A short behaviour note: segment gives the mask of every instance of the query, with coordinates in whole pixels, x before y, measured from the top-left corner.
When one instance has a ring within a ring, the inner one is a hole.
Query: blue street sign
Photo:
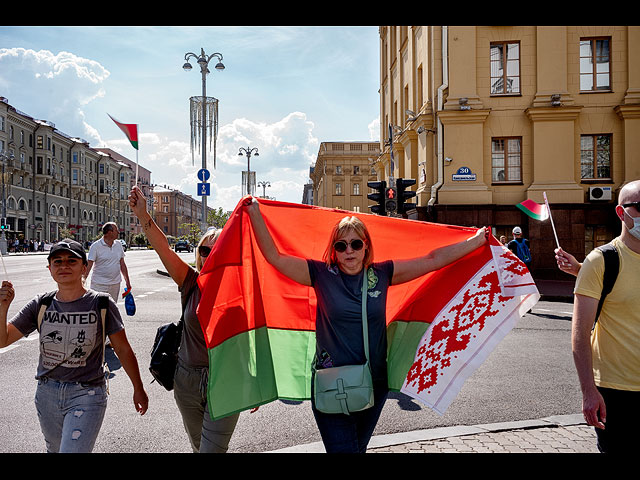
[[[198,195],[201,196],[209,196],[210,194],[210,184],[208,183],[198,183]]]
[[[209,178],[210,176],[210,172],[206,169],[200,169],[197,174],[198,179],[202,181],[202,182],[206,182]]]

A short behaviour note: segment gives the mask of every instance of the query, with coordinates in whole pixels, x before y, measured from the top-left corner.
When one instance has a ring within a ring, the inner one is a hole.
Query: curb
[[[422,441],[427,441],[468,435],[515,430],[521,430],[550,427],[562,427],[585,424],[582,414],[552,416],[539,419],[505,422],[501,422],[490,424],[480,424],[472,426],[453,426],[399,433],[381,435],[372,437],[368,449],[393,446]],[[271,451],[264,453],[325,453],[323,442],[315,442],[309,444],[299,445]]]

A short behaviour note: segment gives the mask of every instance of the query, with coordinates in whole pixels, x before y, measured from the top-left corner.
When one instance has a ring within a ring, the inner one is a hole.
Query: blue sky
[[[238,148],[257,147],[261,155],[251,158],[251,170],[257,172],[257,181],[269,181],[268,195],[283,201],[301,202],[303,184],[308,181],[308,172],[322,141],[377,141],[379,136],[379,42],[377,26],[227,27],[90,27],[0,26],[0,92],[14,107],[36,118],[52,121],[63,133],[85,139],[94,147],[109,147],[135,161],[135,151],[106,113],[123,123],[138,123],[140,138],[139,163],[152,171],[152,182],[176,188],[195,197],[201,160],[197,152],[193,166],[190,146],[189,97],[201,95],[201,76],[197,63],[189,73],[182,69],[186,52],[222,53],[224,72],[213,71],[207,78],[207,95],[219,99],[219,128],[217,144],[217,169],[210,163],[212,190],[208,206],[233,209],[241,196],[241,171],[246,170],[247,158],[238,156]]]

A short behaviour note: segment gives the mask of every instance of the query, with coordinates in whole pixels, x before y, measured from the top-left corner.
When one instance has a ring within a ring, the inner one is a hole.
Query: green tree
[[[222,207],[219,207],[216,211],[216,209],[209,210],[207,218],[208,225],[218,228],[223,228],[230,216],[232,212],[230,211],[224,212]]]
[[[184,230],[188,233],[183,237],[192,244],[197,245],[202,234],[200,227],[197,223],[184,223],[179,225],[179,229]]]

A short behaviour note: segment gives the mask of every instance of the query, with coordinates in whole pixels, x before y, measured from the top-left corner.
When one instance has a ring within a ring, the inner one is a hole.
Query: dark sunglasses
[[[348,243],[344,240],[340,240],[334,243],[334,248],[337,252],[341,253],[345,252],[349,244],[354,251],[358,251],[362,249],[364,245],[363,241],[359,239],[355,239]]]
[[[628,203],[622,204],[622,207],[628,207],[632,206],[635,207],[638,212],[640,212],[640,202],[632,202]]]
[[[211,247],[202,245],[198,247],[198,251],[201,257],[206,257],[210,254],[211,250]]]

